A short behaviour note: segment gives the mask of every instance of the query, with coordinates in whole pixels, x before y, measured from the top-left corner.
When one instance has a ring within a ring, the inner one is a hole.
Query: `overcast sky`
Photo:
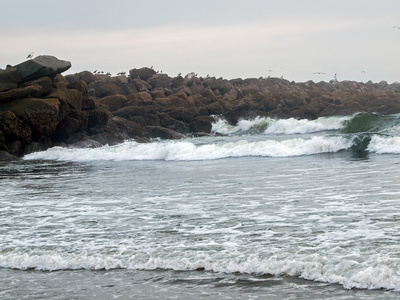
[[[70,0],[66,1],[46,0],[1,0],[0,35],[0,68],[5,68],[7,64],[15,65],[25,60],[30,51],[37,55],[52,55],[72,63],[72,68],[64,74],[96,69],[115,74],[119,72],[146,66],[173,76],[195,72],[202,76],[207,75],[226,78],[281,77],[296,81],[330,81],[336,72],[339,80],[374,81],[386,80],[390,83],[400,81],[400,30],[393,26],[400,26],[400,0],[394,0],[227,0],[140,0]],[[313,74],[319,72],[327,74]]]

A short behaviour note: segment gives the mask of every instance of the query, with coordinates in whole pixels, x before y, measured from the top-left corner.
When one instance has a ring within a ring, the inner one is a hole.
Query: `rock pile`
[[[93,147],[105,144],[115,144],[127,139],[134,139],[145,142],[151,138],[176,139],[185,137],[210,134],[215,115],[226,118],[231,124],[235,124],[240,118],[253,118],[257,116],[266,116],[278,118],[301,118],[314,119],[322,116],[347,115],[359,112],[375,112],[381,114],[400,113],[400,84],[376,83],[338,82],[334,83],[314,82],[297,83],[277,78],[256,78],[227,80],[222,78],[209,77],[203,78],[191,73],[184,77],[180,76],[170,77],[166,74],[159,74],[151,68],[131,69],[128,76],[119,76],[113,77],[101,74],[93,74],[87,71],[64,76],[60,74],[70,67],[70,63],[50,56],[41,56],[0,72],[0,154],[0,160],[12,159],[31,152],[45,149],[55,145],[75,145],[81,147]]]

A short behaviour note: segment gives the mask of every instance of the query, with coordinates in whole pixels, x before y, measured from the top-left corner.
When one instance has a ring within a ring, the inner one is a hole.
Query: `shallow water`
[[[233,299],[306,299],[313,298],[360,299],[372,297],[378,299],[394,299],[400,297],[400,206],[400,161],[397,153],[383,154],[368,150],[352,151],[352,146],[345,144],[354,139],[338,132],[318,131],[287,135],[246,134],[179,141],[159,141],[145,145],[130,142],[112,147],[93,149],[71,149],[55,148],[28,156],[23,161],[0,164],[0,297],[7,299],[69,299],[73,298],[192,299],[210,298]],[[292,150],[283,155],[262,155],[277,150],[276,145]],[[332,138],[346,140],[343,144],[326,147],[325,140]]]

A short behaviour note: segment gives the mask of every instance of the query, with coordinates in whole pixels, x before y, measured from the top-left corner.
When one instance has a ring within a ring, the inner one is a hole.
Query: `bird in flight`
[[[400,26],[393,26],[393,28],[398,29],[400,29]]]
[[[320,74],[325,75],[327,73],[321,72],[314,72],[314,74]]]
[[[31,52],[27,57],[27,59],[29,59],[33,57],[34,52]]]

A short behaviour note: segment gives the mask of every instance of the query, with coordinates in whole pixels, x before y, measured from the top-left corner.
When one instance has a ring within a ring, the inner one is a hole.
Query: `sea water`
[[[25,156],[20,162],[0,163],[0,299],[318,299],[398,299],[400,293],[400,115],[357,114],[313,120],[279,120],[267,118],[240,121],[235,127],[220,119],[213,126],[213,136],[172,141],[158,140],[145,144],[129,141],[117,145],[86,149],[57,147]]]

